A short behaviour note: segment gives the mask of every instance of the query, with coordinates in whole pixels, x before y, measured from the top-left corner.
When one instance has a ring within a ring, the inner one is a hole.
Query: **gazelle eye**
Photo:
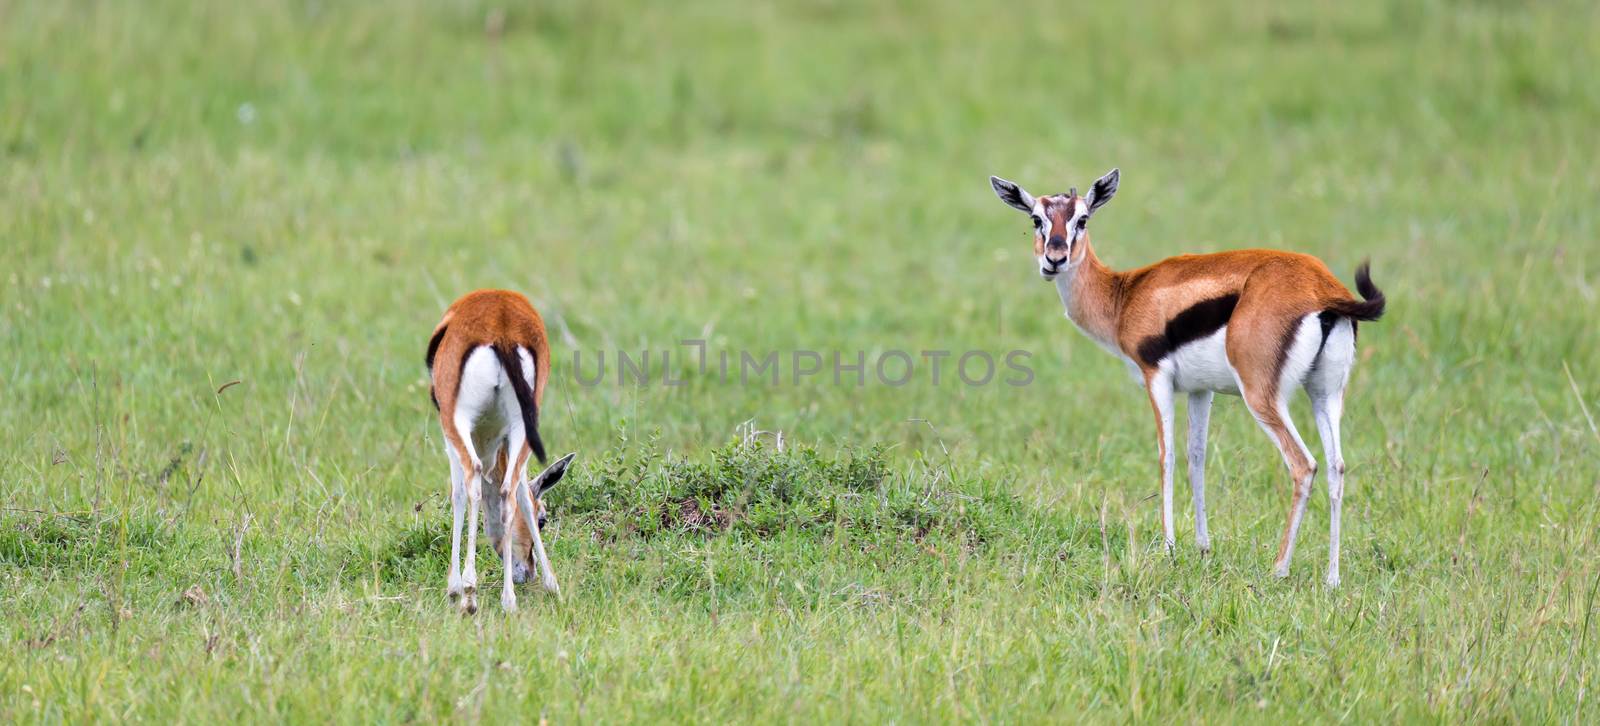
[[[1087,223],[1087,216],[1078,219],[1077,227],[1081,229],[1085,228]]]
[[[1031,219],[1035,229],[1043,228],[1042,227],[1043,224],[1040,218],[1035,217]]]

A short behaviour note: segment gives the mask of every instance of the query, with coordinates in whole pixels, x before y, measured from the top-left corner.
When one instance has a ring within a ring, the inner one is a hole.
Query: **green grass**
[[[1600,14],[1589,2],[1351,2],[1322,7],[916,3],[342,3],[0,2],[0,561],[0,721],[164,720],[941,721],[1596,721],[1600,675],[1600,471],[1599,198]],[[1113,267],[1136,267],[1172,254],[1261,245],[1318,254],[1344,279],[1367,256],[1390,302],[1384,321],[1364,327],[1347,409],[1343,587],[1323,589],[1327,507],[1318,481],[1290,579],[1269,577],[1289,486],[1277,455],[1235,398],[1214,412],[1209,502],[1215,554],[1198,557],[1183,494],[1176,556],[1159,549],[1152,414],[1120,366],[1072,328],[1033,267],[1026,223],[992,197],[985,176],[998,172],[1040,193],[1085,185],[1113,165],[1124,169],[1119,197],[1096,218],[1097,251]],[[550,548],[565,600],[524,589],[521,612],[461,618],[445,601],[446,470],[421,360],[428,334],[450,299],[485,285],[525,290],[551,323],[558,364],[542,420],[552,454],[580,451],[577,469],[554,491]],[[666,350],[694,337],[718,351],[1031,350],[1032,385],[835,385],[829,376],[780,385],[724,383],[674,358],[685,386],[580,386],[571,379],[573,352]],[[786,441],[743,442],[745,421]]]

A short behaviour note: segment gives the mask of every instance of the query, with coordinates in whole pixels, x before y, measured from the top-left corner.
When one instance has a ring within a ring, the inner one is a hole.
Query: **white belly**
[[[1226,339],[1227,327],[1223,326],[1211,335],[1191,342],[1176,349],[1161,364],[1170,371],[1174,388],[1184,392],[1209,391],[1239,395],[1237,379],[1226,355]]]

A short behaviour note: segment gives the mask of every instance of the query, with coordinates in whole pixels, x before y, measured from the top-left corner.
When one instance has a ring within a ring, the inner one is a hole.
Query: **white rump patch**
[[[1318,357],[1319,350],[1323,345],[1321,323],[1318,313],[1311,313],[1301,318],[1288,346],[1283,366],[1279,374],[1279,400],[1287,400],[1291,392],[1302,386]]]

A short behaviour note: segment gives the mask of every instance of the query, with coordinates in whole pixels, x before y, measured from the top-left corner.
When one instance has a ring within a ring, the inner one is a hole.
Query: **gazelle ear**
[[[1111,200],[1118,188],[1120,177],[1119,169],[1114,168],[1095,182],[1085,198],[1091,215],[1099,208]]]
[[[536,476],[532,483],[532,489],[535,493],[535,498],[542,498],[544,492],[551,488],[563,478],[575,456],[577,452],[572,452],[552,463]]]
[[[1010,181],[991,175],[990,181],[995,192],[1000,199],[1010,206],[1026,213],[1032,213],[1035,199],[1018,185]]]

